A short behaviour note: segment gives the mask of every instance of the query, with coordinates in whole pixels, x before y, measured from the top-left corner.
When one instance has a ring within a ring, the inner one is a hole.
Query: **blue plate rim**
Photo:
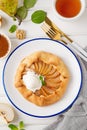
[[[22,43],[15,48],[11,53],[6,60],[6,61],[3,68],[2,75],[2,81],[5,93],[7,97],[13,106],[18,110],[24,114],[28,115],[29,116],[40,118],[47,118],[62,114],[63,113],[69,109],[74,103],[77,99],[81,90],[83,81],[83,77],[82,68],[80,63],[76,55],[69,47],[62,43],[63,42],[58,41],[48,38],[34,38],[29,40],[28,40]],[[74,98],[73,102],[70,102],[72,103],[63,110],[57,113],[51,114],[53,115],[40,116],[31,114],[26,112],[22,110],[17,106],[16,106],[9,96],[7,90],[6,91],[6,86],[4,80],[4,76],[5,68],[7,64],[7,63],[11,56],[17,49],[23,45],[28,44],[33,41],[35,41],[36,40],[49,40],[53,41],[58,44],[62,44],[64,46],[73,54],[76,59],[80,69],[81,75],[81,82],[79,88],[79,90],[76,97]]]

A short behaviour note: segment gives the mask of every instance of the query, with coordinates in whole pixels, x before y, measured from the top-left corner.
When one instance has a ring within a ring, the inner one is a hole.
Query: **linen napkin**
[[[58,115],[58,117],[56,121],[57,122],[54,122],[42,130],[87,130],[87,62],[84,61],[78,57],[82,67],[83,77],[83,85],[81,91],[77,100],[76,101],[69,110],[64,113],[60,115]],[[87,51],[87,48],[86,49]]]

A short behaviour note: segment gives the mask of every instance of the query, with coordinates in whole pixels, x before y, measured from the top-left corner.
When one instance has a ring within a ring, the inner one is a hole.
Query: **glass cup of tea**
[[[10,52],[11,50],[11,42],[7,35],[3,34],[5,33],[0,33],[0,60],[4,59],[5,57],[6,59],[6,55],[7,57]]]
[[[59,18],[63,20],[72,21],[76,20],[76,19],[80,18],[80,17],[84,12],[86,7],[86,3],[85,0],[53,0],[53,4],[52,2],[54,12],[55,12],[58,17]]]

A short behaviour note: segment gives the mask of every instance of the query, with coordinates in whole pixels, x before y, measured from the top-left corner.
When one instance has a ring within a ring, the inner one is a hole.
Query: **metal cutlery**
[[[58,40],[62,42],[77,54],[84,60],[87,62],[87,52],[82,48],[75,42],[70,38],[62,31],[47,17],[43,24],[42,23],[41,27],[43,30],[48,36],[49,37],[54,40]]]

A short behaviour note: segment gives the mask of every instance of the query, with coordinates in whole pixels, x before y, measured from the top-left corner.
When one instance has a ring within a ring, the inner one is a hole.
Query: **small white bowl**
[[[5,37],[8,42],[8,47],[9,45],[7,53],[5,55],[1,57],[0,56],[0,60],[1,60],[7,57],[9,54],[11,50],[11,42],[9,38],[6,34],[2,33],[0,33],[0,35]]]
[[[81,7],[80,11],[76,16],[68,18],[69,17],[65,17],[61,15],[60,15],[56,9],[56,5],[55,7],[56,3],[57,0],[52,0],[52,5],[54,12],[59,19],[66,21],[74,21],[81,17],[81,16],[84,12],[86,7],[86,1],[84,0],[80,0],[81,2]]]

